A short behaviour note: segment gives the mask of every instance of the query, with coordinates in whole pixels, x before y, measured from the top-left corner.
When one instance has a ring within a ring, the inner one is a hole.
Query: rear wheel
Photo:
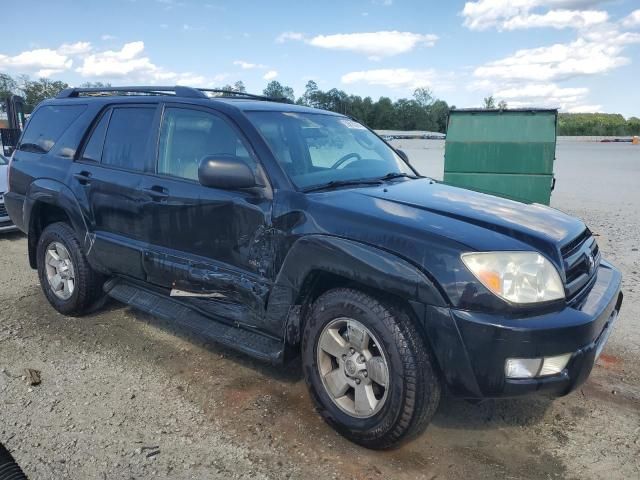
[[[80,315],[87,312],[101,294],[102,276],[92,270],[89,265],[72,228],[65,223],[55,223],[46,227],[39,239],[37,249],[37,262],[40,284],[47,299],[56,310],[66,315]]]
[[[328,423],[350,440],[370,448],[389,448],[421,432],[429,422],[438,405],[441,387],[426,346],[411,319],[403,310],[357,290],[341,288],[329,291],[317,299],[312,308],[306,323],[302,347],[305,378],[319,412]]]

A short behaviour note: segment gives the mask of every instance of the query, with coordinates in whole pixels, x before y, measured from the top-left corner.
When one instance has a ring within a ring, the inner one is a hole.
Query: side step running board
[[[260,360],[276,364],[282,362],[284,351],[284,346],[282,342],[255,332],[228,325],[215,320],[165,295],[144,288],[120,278],[116,278],[107,282],[104,287],[105,292],[111,297],[154,316],[173,323],[182,327],[205,339],[210,340],[247,354]]]

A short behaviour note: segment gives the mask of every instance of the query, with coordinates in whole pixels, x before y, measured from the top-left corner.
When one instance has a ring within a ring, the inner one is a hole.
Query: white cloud
[[[474,74],[475,78],[495,80],[548,81],[562,80],[583,75],[589,75],[605,73],[616,68],[629,63],[629,59],[622,55],[624,48],[627,44],[640,43],[640,34],[628,33],[595,31],[572,42],[564,44],[560,43],[545,47],[518,50],[512,55],[503,59],[488,63],[475,69]]]
[[[288,31],[280,34],[276,39],[276,43],[284,43],[291,40],[296,41],[300,41],[304,39],[304,34],[297,32]]]
[[[262,64],[257,64],[244,61],[240,60],[235,60],[233,63],[234,65],[239,66],[243,69],[263,69],[267,68],[267,66]]]
[[[494,27],[503,30],[510,30],[540,27],[565,28],[584,28],[606,22],[609,16],[606,11],[588,9],[600,3],[606,3],[606,0],[478,0],[466,2],[461,13],[464,19],[463,24],[471,30],[483,30]]]
[[[120,50],[109,50],[93,53],[83,58],[81,66],[75,70],[82,76],[88,78],[114,80],[123,79],[154,84],[161,83],[210,86],[220,81],[222,77],[218,76],[208,79],[202,75],[191,72],[175,72],[154,64],[149,57],[144,55],[144,42],[140,41],[125,43]]]
[[[503,23],[504,30],[510,30],[540,27],[550,27],[558,29],[569,28],[584,28],[603,23],[608,20],[608,13],[604,11],[596,11],[592,10],[586,11],[558,10],[551,10],[543,14],[518,15],[507,20]]]
[[[581,104],[583,105],[578,105],[566,108],[566,111],[570,113],[596,113],[602,111],[602,105],[598,104]]]
[[[5,68],[19,70],[22,72],[27,71],[38,71],[45,76],[70,69],[73,63],[72,59],[66,54],[59,52],[61,51],[46,48],[42,49],[36,49],[22,52],[14,56],[0,54],[0,67]]]
[[[362,71],[356,71],[345,74],[341,78],[342,83],[346,84],[363,83],[397,89],[414,89],[420,87],[432,87],[438,78],[438,76],[434,70],[412,70],[405,68],[397,68],[395,69],[378,69]]]
[[[423,45],[429,47],[433,47],[438,38],[436,35],[428,34],[419,34],[410,32],[388,31],[377,31],[379,32],[355,33],[324,35],[319,35],[307,40],[308,44],[318,47],[327,49],[351,51],[367,55],[371,59],[379,59],[385,57],[401,54],[412,50],[419,45]]]
[[[565,111],[583,108],[584,110],[596,111],[593,105],[584,105],[585,99],[589,93],[589,89],[584,87],[560,87],[553,83],[547,83],[545,84],[528,84],[514,85],[497,89],[493,92],[493,96],[499,100],[506,100],[511,107],[540,107],[559,108]]]
[[[640,27],[640,9],[638,9],[630,13],[627,17],[625,17],[621,22],[624,27],[631,28]]]
[[[271,70],[267,72],[266,72],[264,76],[263,77],[264,79],[269,81],[273,80],[278,76],[278,72],[275,70]]]
[[[408,52],[421,45],[432,47],[438,39],[438,35],[395,31],[380,31],[376,32],[350,33],[324,35],[319,35],[309,38],[298,32],[284,32],[276,38],[276,43],[283,43],[287,41],[303,41],[316,47],[334,50],[350,51],[367,55],[371,59],[375,60]]]
[[[109,50],[89,55],[84,59],[83,64],[75,70],[85,77],[119,77],[129,75],[133,73],[150,73],[156,70],[157,68],[148,57],[141,56],[144,49],[144,42],[140,41],[125,43],[120,51]]]
[[[100,36],[101,40],[106,41],[115,40],[116,38],[116,37],[110,34],[104,34]]]
[[[91,51],[92,47],[90,42],[84,42],[80,41],[72,44],[63,44],[56,50],[59,54],[72,56],[79,55],[87,53]]]
[[[527,84],[519,86],[496,91],[494,95],[502,99],[510,100],[524,98],[540,99],[557,98],[567,98],[575,100],[585,96],[589,92],[588,88],[581,87],[573,88],[561,88],[554,84]]]

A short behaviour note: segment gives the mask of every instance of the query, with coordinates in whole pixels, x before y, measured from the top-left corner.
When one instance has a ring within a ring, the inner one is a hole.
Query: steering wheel
[[[331,169],[335,169],[339,168],[342,164],[349,160],[349,159],[354,158],[358,160],[362,160],[362,158],[358,153],[354,152],[345,155],[335,162],[331,167]]]

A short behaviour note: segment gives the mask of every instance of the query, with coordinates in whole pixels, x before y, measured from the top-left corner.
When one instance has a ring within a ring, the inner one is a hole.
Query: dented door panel
[[[181,299],[206,312],[246,326],[260,329],[270,284],[273,253],[271,238],[273,230],[270,226],[271,202],[260,192],[233,192],[204,187],[192,181],[159,176],[148,176],[145,188],[162,187],[168,196],[161,200],[150,200],[145,207],[149,246],[143,260],[148,281],[163,287],[189,292],[191,296]]]

